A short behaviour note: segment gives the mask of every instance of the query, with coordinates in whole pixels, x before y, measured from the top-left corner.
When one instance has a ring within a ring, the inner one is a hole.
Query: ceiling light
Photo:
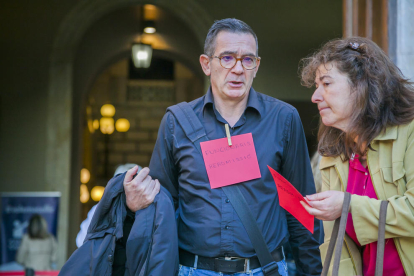
[[[111,104],[106,104],[101,107],[101,115],[105,117],[113,117],[115,114],[115,107]]]
[[[145,22],[144,20],[144,25],[143,32],[148,34],[152,34],[156,32],[155,22],[152,20],[146,20]]]
[[[140,43],[136,44],[132,44],[132,57],[134,64],[135,68],[146,68],[150,67],[152,55],[152,49],[151,45]]]

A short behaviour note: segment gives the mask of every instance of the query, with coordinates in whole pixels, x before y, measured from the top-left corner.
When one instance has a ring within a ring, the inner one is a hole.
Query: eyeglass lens
[[[223,55],[220,59],[221,64],[224,68],[229,69],[235,66],[236,62],[237,62],[237,58],[233,56],[229,55],[225,55],[224,57]],[[241,59],[242,64],[245,69],[252,69],[256,67],[256,60],[254,57],[246,56]]]

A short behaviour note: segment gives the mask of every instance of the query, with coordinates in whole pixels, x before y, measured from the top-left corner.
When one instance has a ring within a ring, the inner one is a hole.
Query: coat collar
[[[385,131],[381,132],[374,140],[396,140],[398,136],[398,126],[390,126],[386,128]]]
[[[335,165],[340,163],[344,163],[343,160],[342,162],[343,158],[341,159],[341,156],[336,156],[338,157],[325,157],[321,159],[319,167],[321,170],[326,168],[328,167],[335,166]]]
[[[398,126],[389,126],[379,135],[375,138],[372,140],[396,140],[398,136]],[[346,162],[348,161],[341,161],[344,160],[344,156],[338,156],[336,157],[326,157],[321,159],[320,165],[319,167],[321,170],[326,168],[329,167],[341,164]]]

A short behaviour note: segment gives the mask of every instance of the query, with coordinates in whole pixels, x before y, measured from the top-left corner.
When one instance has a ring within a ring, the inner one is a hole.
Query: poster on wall
[[[38,214],[44,217],[48,225],[48,231],[57,238],[58,216],[60,196],[60,192],[15,192],[11,193],[1,193],[0,201],[0,209],[1,215],[0,220],[0,265],[3,265],[15,262],[16,253],[20,245],[21,240],[23,236],[27,231],[30,219],[34,214]]]

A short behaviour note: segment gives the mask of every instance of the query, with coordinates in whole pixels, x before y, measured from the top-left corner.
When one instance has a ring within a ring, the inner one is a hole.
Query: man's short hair
[[[216,43],[216,37],[221,31],[225,31],[233,33],[251,33],[254,38],[256,42],[256,55],[258,55],[258,40],[256,35],[252,28],[244,22],[240,20],[233,18],[228,18],[220,20],[216,20],[209,30],[205,41],[204,48],[204,54],[210,57],[214,54]]]

